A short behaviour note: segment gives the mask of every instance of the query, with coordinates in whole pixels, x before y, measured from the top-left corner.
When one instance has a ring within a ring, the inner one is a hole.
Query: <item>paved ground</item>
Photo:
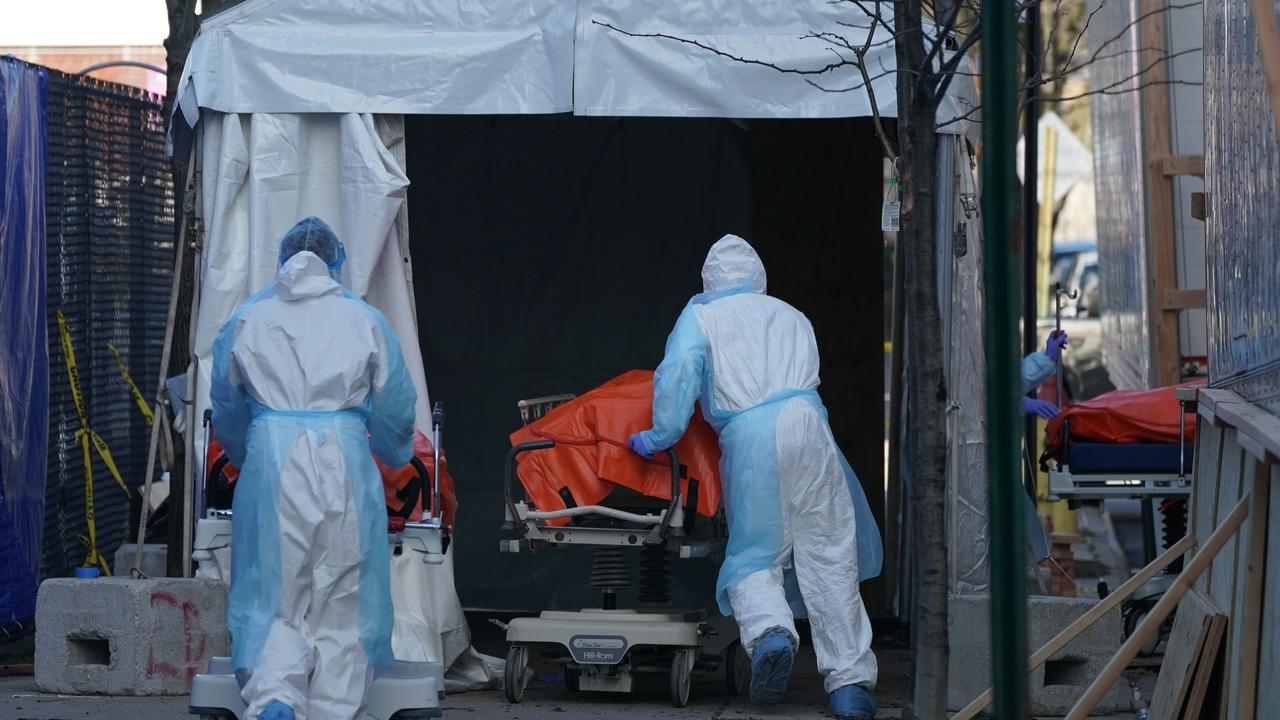
[[[721,676],[699,678],[689,707],[677,710],[668,703],[665,683],[644,686],[626,699],[615,695],[571,694],[551,669],[530,686],[521,705],[508,705],[501,690],[452,695],[445,700],[445,718],[468,720],[565,720],[569,718],[588,718],[604,720],[795,720],[827,717],[824,697],[811,654],[803,653],[789,695],[789,704],[766,710],[749,706],[741,699],[728,696]],[[32,677],[0,678],[0,720],[178,720],[186,716],[186,698],[73,697],[38,693]],[[891,648],[880,651],[882,682],[878,695],[882,707],[879,717],[888,720],[899,718],[905,683],[906,651]],[[1132,714],[1110,716],[1109,720],[1132,720]]]

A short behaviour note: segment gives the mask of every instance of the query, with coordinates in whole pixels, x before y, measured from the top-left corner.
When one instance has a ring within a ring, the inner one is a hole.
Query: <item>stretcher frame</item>
[[[1189,496],[1191,492],[1191,478],[1186,470],[1186,415],[1195,413],[1197,404],[1193,393],[1189,395],[1179,392],[1178,400],[1182,410],[1179,423],[1179,473],[1151,473],[1129,472],[1105,473],[1072,473],[1068,463],[1054,460],[1049,472],[1048,500],[1100,500],[1122,498],[1146,499],[1156,497]],[[1064,422],[1063,458],[1069,458],[1071,438],[1069,424]]]
[[[538,616],[517,618],[506,625],[506,639],[510,644],[503,687],[509,702],[519,703],[531,678],[529,664],[534,647],[558,647],[569,656],[564,666],[566,686],[572,691],[631,693],[637,673],[667,673],[671,704],[683,708],[689,700],[694,670],[723,669],[730,694],[742,693],[749,676],[749,664],[737,638],[736,624],[729,618],[708,619],[705,612],[638,611],[608,607],[601,609],[541,612]],[[682,559],[712,556],[718,541],[692,541],[689,531],[697,517],[696,485],[691,485],[689,508],[686,512],[679,459],[673,448],[665,451],[671,465],[671,500],[657,513],[634,513],[602,505],[575,506],[551,511],[537,510],[527,496],[518,499],[513,493],[519,458],[524,454],[556,447],[551,439],[518,444],[508,452],[504,473],[504,531],[515,536],[500,540],[501,552],[525,553],[540,549],[580,546],[638,548],[662,548]],[[575,397],[568,394],[519,401],[517,405],[525,426]],[[571,519],[576,524],[557,526],[552,521]],[[597,525],[585,524],[597,518],[611,524]]]

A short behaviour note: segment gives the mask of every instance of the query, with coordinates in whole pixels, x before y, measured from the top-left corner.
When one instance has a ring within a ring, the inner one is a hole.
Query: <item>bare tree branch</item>
[[[1095,56],[1104,49],[1129,34],[1130,30],[1145,20],[1156,15],[1178,9],[1185,9],[1202,6],[1203,2],[1198,1],[1180,4],[1168,3],[1160,7],[1137,16],[1114,36],[1102,43],[1092,52]]]
[[[847,61],[842,60],[814,69],[791,68],[780,66],[774,63],[762,60],[737,56],[701,42],[664,33],[637,33],[624,30],[609,23],[592,19],[593,24],[604,27],[627,37],[640,38],[663,39],[695,47],[720,57],[744,64],[765,67],[781,73],[805,76],[822,75],[850,65]]]
[[[1204,86],[1202,81],[1171,80],[1150,80],[1131,87],[1117,89],[1112,86],[1095,90],[1089,90],[1074,95],[1040,98],[1045,102],[1064,102],[1092,96],[1106,96],[1123,95],[1139,91],[1146,88],[1162,85],[1173,85],[1199,87]],[[1130,80],[1140,76],[1140,74],[1136,74],[1125,81]]]
[[[1117,88],[1111,87],[1085,91],[1071,96],[1054,96],[1037,98],[1042,102],[1065,102],[1093,96],[1114,96],[1123,95],[1139,91],[1146,88],[1160,85],[1203,86],[1203,82],[1179,80],[1149,80],[1132,87],[1124,88]],[[972,116],[981,111],[981,105],[976,105],[964,114],[937,124],[936,128],[941,129],[957,123],[966,121],[981,122],[972,120]],[[1025,106],[1025,100],[1020,105]],[[1127,79],[1134,79],[1136,75]]]
[[[868,100],[872,111],[874,127],[888,157],[892,159],[892,164],[897,175],[898,155],[895,148],[891,145],[884,130],[874,90],[866,69],[865,56],[871,48],[876,26],[873,24],[860,51],[856,51],[857,67],[863,79],[863,83],[867,89]],[[875,4],[873,17],[880,18],[880,0],[874,0]]]

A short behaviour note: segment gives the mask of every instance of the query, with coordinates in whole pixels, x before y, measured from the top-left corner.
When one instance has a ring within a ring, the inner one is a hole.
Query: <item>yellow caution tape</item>
[[[107,343],[107,349],[114,357],[118,368],[129,388],[132,396],[135,402],[147,423],[148,427],[152,425],[154,421],[154,417],[152,409],[146,401],[136,384],[131,377],[124,362],[118,350],[111,343]]]
[[[85,489],[86,523],[89,535],[80,538],[89,550],[84,565],[90,567],[99,566],[107,576],[111,574],[105,558],[98,550],[96,542],[96,529],[90,444],[95,448],[119,487],[128,495],[130,494],[110,453],[107,445],[89,426],[72,342],[63,313],[59,309],[57,316],[62,346],[74,401],[79,419],[80,427],[75,436],[81,442],[85,475]]]

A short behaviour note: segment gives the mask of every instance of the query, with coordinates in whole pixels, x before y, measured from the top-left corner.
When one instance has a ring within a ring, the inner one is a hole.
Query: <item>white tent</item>
[[[347,247],[346,284],[384,312],[399,335],[419,393],[418,426],[429,428],[428,377],[417,342],[414,292],[409,254],[403,114],[537,114],[749,118],[869,117],[868,94],[855,67],[841,67],[819,75],[798,76],[737,58],[804,70],[820,69],[838,59],[832,43],[806,36],[817,30],[835,31],[860,44],[873,23],[852,5],[821,0],[763,0],[735,3],[639,0],[487,0],[481,3],[432,0],[249,0],[204,21],[181,80],[172,140],[177,155],[193,150],[199,163],[200,211],[206,232],[195,334],[197,415],[207,406],[211,344],[218,329],[240,302],[274,278],[279,236],[302,215],[319,215],[333,225]],[[395,650],[402,659],[442,659],[466,686],[492,681],[492,666],[474,653],[453,582],[452,559],[442,568],[397,568]],[[867,58],[881,115],[893,118],[896,108],[894,46],[881,26]],[[972,85],[958,81],[940,116],[961,116],[972,107]],[[954,122],[946,131],[960,133],[964,124]]]

